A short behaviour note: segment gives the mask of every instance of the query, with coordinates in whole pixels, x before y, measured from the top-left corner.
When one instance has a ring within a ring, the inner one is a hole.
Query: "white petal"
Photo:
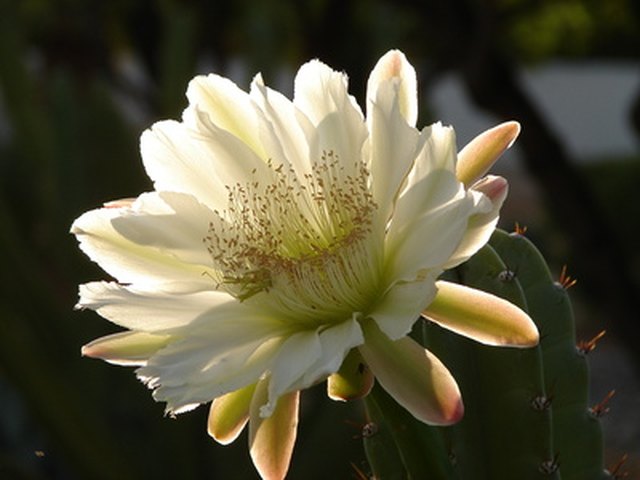
[[[487,243],[494,231],[498,221],[501,207],[506,197],[508,189],[506,181],[500,177],[491,176],[487,176],[471,188],[472,193],[481,193],[483,185],[487,182],[497,181],[503,185],[502,191],[492,198],[483,194],[478,199],[478,203],[482,202],[488,204],[485,198],[491,199],[491,206],[486,213],[478,213],[471,216],[468,223],[463,239],[444,267],[446,269],[452,268],[462,263],[468,259]]]
[[[190,194],[212,209],[225,209],[229,197],[226,186],[243,185],[250,183],[268,173],[265,162],[259,157],[240,139],[210,122],[207,116],[203,116],[199,131],[191,130],[184,124],[171,121],[163,121],[155,124],[141,135],[141,151],[145,168],[156,189],[179,192]]]
[[[416,278],[417,272],[425,269],[436,268],[441,269],[460,243],[466,230],[469,218],[474,212],[474,205],[472,197],[465,195],[463,190],[457,199],[434,208],[413,219],[409,224],[399,231],[391,230],[388,235],[387,260],[387,271],[390,277],[397,280],[411,281]]]
[[[427,277],[411,282],[399,282],[392,286],[369,316],[375,320],[378,326],[387,336],[393,340],[400,338],[408,334],[412,327],[419,317],[421,313],[436,295],[435,280],[441,271],[428,272]]]
[[[260,138],[270,158],[277,164],[281,163],[292,166],[301,180],[303,175],[311,171],[309,155],[309,148],[306,131],[310,128],[309,121],[294,105],[291,101],[278,92],[267,87],[263,83],[262,78],[258,74],[251,85],[251,97],[260,110],[259,125]],[[301,125],[301,121],[306,127]]]
[[[169,343],[172,337],[169,335],[161,335],[151,334],[144,332],[131,332],[127,331],[101,337],[82,347],[82,355],[94,358],[100,358],[112,364],[127,366],[140,366],[145,364],[147,359]]]
[[[362,113],[354,98],[348,94],[347,86],[348,84],[346,75],[335,71],[318,60],[313,60],[303,65],[299,70],[295,78],[294,95],[294,103],[311,121],[315,125],[319,124],[329,113],[339,112],[345,116],[345,122],[354,123],[356,119],[363,119]]]
[[[398,104],[400,112],[410,126],[415,126],[417,119],[418,111],[417,82],[415,70],[407,60],[404,54],[398,50],[391,50],[381,57],[372,71],[367,84],[367,108],[370,108],[371,103],[375,103],[379,95],[379,90],[381,85],[395,79],[398,86]],[[368,109],[366,117],[370,117],[371,113]]]
[[[213,74],[206,76],[198,76],[190,82],[187,92],[190,106],[184,113],[185,122],[192,126],[197,126],[199,122],[197,112],[202,112],[206,114],[212,124],[219,128],[227,131],[249,146],[258,156],[262,157],[264,152],[258,134],[258,120],[255,109],[248,94],[237,86],[234,82],[226,78]]]
[[[213,291],[206,291],[190,293],[178,293],[163,291],[157,286],[150,289],[146,289],[133,286],[123,286],[115,283],[103,282],[92,282],[79,286],[80,298],[76,308],[88,308],[94,310],[105,318],[118,325],[126,328],[148,332],[163,332],[181,327],[190,323],[209,310],[223,306],[237,301],[225,293]]]
[[[103,208],[87,212],[78,218],[71,227],[71,233],[75,234],[80,243],[80,247],[91,259],[97,263],[108,273],[123,283],[134,283],[142,285],[163,284],[174,283],[176,290],[187,291],[211,289],[211,280],[202,274],[208,269],[201,265],[189,264],[175,256],[153,247],[136,244],[116,231],[112,222],[116,219],[128,213],[128,206],[117,208]]]
[[[319,161],[324,154],[332,154],[339,159],[346,175],[351,175],[357,172],[357,162],[361,157],[363,144],[367,136],[367,131],[361,110],[353,98],[348,95],[346,75],[334,71],[319,61],[313,61],[301,66],[295,80],[295,88],[294,105],[300,109],[315,127],[309,140],[311,161]]]
[[[244,304],[235,302],[209,312],[183,331],[184,338],[169,345],[148,361],[146,366],[137,370],[138,376],[155,389],[154,398],[159,401],[166,401],[168,411],[178,411],[185,405],[203,403],[257,381],[269,368],[287,337],[287,326],[280,321],[248,307]]]
[[[282,346],[270,369],[270,374],[268,393],[268,403],[261,407],[260,412],[262,417],[270,416],[277,403],[279,397],[289,391],[298,389],[292,388],[309,367],[316,362],[321,353],[321,345],[316,331],[297,332],[289,336]]]
[[[305,388],[310,385],[334,372],[338,371],[347,353],[354,347],[363,343],[364,339],[361,328],[355,315],[352,319],[323,330],[319,333],[319,339],[321,347],[321,354],[317,361],[308,368],[300,384],[300,389]]]
[[[141,195],[130,208],[122,211],[122,215],[113,219],[112,224],[115,230],[130,241],[138,245],[152,247],[162,253],[176,258],[184,262],[203,266],[202,271],[212,263],[211,257],[203,244],[203,239],[207,235],[209,221],[214,218],[213,212],[189,195],[168,192],[152,193]]]
[[[403,182],[413,164],[419,149],[419,135],[416,129],[409,126],[400,111],[399,98],[400,94],[398,85],[388,81],[379,86],[376,98],[369,103],[368,120],[370,135],[367,145],[372,182],[372,193],[386,223],[391,213]]]

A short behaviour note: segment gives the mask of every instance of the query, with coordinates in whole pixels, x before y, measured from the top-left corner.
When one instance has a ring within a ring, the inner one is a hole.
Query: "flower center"
[[[381,268],[382,235],[374,235],[374,215],[377,207],[369,190],[369,171],[361,161],[347,168],[333,151],[325,151],[318,162],[313,163],[309,172],[299,175],[295,169],[269,162],[270,182],[265,184],[258,179],[228,187],[228,208],[222,212],[215,211],[216,218],[210,223],[208,234],[203,240],[213,260],[217,285],[243,302],[261,293],[260,302],[300,319],[324,320],[363,311],[376,297]]]

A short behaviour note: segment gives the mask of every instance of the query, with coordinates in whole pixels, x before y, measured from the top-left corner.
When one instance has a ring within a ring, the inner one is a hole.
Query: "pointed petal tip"
[[[498,125],[481,133],[470,141],[458,154],[458,162],[456,168],[456,174],[459,180],[467,186],[469,186],[482,177],[500,157],[505,151],[511,147],[519,135],[521,128],[520,124],[515,121],[509,121]]]
[[[473,288],[445,281],[437,281],[438,292],[434,300],[423,313],[428,318],[438,324],[456,333],[486,345],[520,348],[529,348],[537,345],[539,341],[539,333],[536,325],[529,315],[517,306],[506,300],[492,294]]]

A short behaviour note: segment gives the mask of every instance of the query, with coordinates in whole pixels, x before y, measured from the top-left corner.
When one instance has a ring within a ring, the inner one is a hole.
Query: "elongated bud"
[[[208,419],[208,431],[209,435],[222,445],[226,445],[234,441],[241,432],[248,420],[251,401],[257,384],[252,384],[236,391],[227,394],[217,398],[212,402]]]
[[[458,179],[468,187],[487,173],[490,168],[498,159],[514,142],[519,134],[521,128],[519,122],[511,121],[499,125],[483,132],[468,143],[458,154],[458,162],[456,168],[456,175]]]
[[[361,398],[368,395],[374,383],[374,377],[357,349],[352,349],[346,357],[339,371],[328,377],[327,384],[327,393],[330,398],[337,401],[346,401]]]

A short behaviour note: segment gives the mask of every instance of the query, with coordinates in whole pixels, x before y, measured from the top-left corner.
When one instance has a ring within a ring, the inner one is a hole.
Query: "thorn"
[[[628,477],[630,472],[625,471],[621,471],[621,469],[628,458],[628,454],[626,452],[610,470],[609,468],[609,473],[614,480],[620,480]]]
[[[513,234],[524,236],[528,228],[527,226],[523,225],[522,226],[518,223],[520,222],[515,222],[514,230]]]
[[[577,279],[571,278],[567,273],[567,266],[566,264],[562,267],[559,279],[556,283],[565,290],[567,290],[572,287],[577,283]]]
[[[615,390],[611,390],[605,397],[602,401],[592,407],[589,408],[589,412],[596,418],[600,418],[607,414],[610,410],[610,407],[608,405],[610,401],[615,394]]]
[[[592,352],[597,347],[597,342],[605,336],[607,330],[603,330],[588,341],[583,340],[578,342],[577,347],[578,352],[583,355],[586,355]]]

